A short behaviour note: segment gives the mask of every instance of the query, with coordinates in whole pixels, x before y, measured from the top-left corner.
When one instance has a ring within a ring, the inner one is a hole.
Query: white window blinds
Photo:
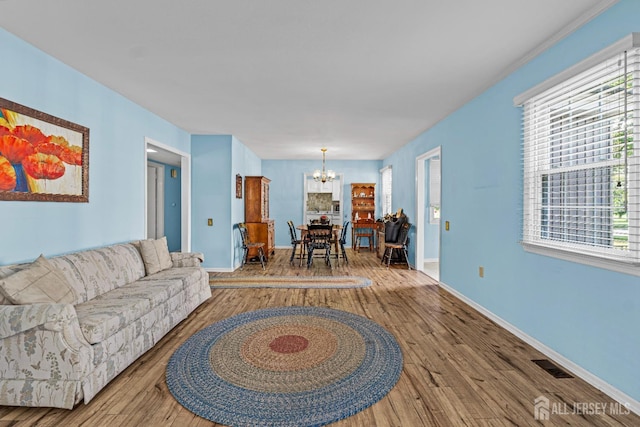
[[[542,246],[640,265],[640,151],[638,147],[640,123],[640,55],[637,48],[633,47],[616,54],[565,80],[534,95],[523,102],[523,168],[524,172],[523,205],[523,243]]]
[[[380,170],[381,175],[382,199],[382,216],[387,215],[392,213],[392,166],[388,166]]]

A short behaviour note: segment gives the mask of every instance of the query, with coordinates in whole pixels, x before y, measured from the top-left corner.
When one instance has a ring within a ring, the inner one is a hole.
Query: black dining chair
[[[298,238],[295,226],[293,222],[290,219],[287,223],[289,228],[292,248],[292,251],[290,257],[290,264],[292,264],[298,245],[300,245],[300,255],[299,253],[300,262],[299,264],[301,267],[305,246],[306,248],[306,241]]]
[[[308,227],[307,240],[307,268],[310,268],[312,263],[314,250],[320,250],[324,251],[324,255],[325,263],[331,267],[331,252],[333,229],[332,225],[324,224],[310,224]]]
[[[408,258],[407,248],[408,242],[409,231],[411,227],[411,223],[405,222],[401,226],[398,238],[396,242],[385,242],[385,249],[384,253],[382,257],[381,264],[383,264],[386,257],[387,263],[387,269],[389,269],[393,252],[392,250],[401,251],[404,256],[406,262],[409,270],[411,270],[411,267]]]
[[[345,248],[347,232],[350,222],[346,220],[343,224],[343,225],[339,240],[338,241],[340,246],[342,257],[346,264],[348,265],[348,259]],[[338,254],[337,253],[336,258],[338,258]]]

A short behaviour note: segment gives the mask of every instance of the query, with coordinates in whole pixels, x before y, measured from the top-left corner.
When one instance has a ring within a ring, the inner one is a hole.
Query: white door
[[[148,163],[147,168],[147,239],[156,239],[162,237],[164,233],[164,166],[152,163]]]
[[[156,168],[147,165],[147,216],[148,214],[147,223],[147,238],[152,239],[156,239],[157,208],[156,205],[157,192],[156,188],[157,175]]]

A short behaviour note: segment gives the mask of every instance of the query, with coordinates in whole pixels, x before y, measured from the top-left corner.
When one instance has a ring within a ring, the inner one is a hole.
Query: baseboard
[[[430,263],[439,262],[439,258],[425,258],[423,261],[423,263]]]
[[[217,272],[224,273],[229,273],[235,271],[235,269],[227,268],[206,268],[204,269],[208,272],[214,272],[219,273]]]
[[[439,286],[454,296],[467,304],[497,324],[547,356],[554,361],[591,385],[604,393],[636,414],[640,415],[640,401],[636,400],[590,372],[524,332],[487,309],[444,283],[440,281]]]

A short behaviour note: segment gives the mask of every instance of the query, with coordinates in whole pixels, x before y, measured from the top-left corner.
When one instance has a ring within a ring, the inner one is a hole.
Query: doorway
[[[416,174],[417,178],[416,195],[417,214],[416,219],[416,269],[425,273],[436,280],[440,281],[440,262],[441,258],[440,249],[441,233],[440,223],[441,201],[440,195],[441,191],[442,162],[441,147],[437,147],[421,155],[416,158]]]
[[[153,238],[150,230],[151,226],[149,217],[154,214],[149,209],[150,199],[154,197],[153,192],[149,188],[150,186],[148,174],[148,167],[156,162],[180,168],[180,249],[183,253],[191,251],[191,205],[190,201],[191,195],[191,175],[190,171],[191,159],[190,154],[169,146],[145,137],[144,168],[145,166],[145,210],[144,214],[145,230],[147,234],[147,238]],[[154,205],[158,206],[157,199]]]

